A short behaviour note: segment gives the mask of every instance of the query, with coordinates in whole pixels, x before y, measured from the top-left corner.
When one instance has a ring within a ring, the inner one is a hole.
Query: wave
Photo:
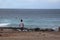
[[[0,27],[8,27],[6,26],[11,24],[9,23],[0,23]]]

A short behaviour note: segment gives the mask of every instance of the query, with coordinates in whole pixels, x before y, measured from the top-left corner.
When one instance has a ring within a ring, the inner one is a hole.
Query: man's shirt
[[[19,25],[19,27],[24,27],[24,23],[22,21]]]

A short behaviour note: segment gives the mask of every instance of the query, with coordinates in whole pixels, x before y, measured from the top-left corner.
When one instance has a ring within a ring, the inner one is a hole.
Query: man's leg
[[[24,28],[22,26],[21,30],[22,32]]]

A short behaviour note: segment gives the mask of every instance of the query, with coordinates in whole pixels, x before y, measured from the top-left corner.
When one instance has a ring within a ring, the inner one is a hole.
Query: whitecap
[[[0,27],[8,27],[6,26],[11,24],[9,23],[0,23]]]

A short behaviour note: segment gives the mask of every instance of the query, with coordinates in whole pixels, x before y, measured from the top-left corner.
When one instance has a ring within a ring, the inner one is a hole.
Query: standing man
[[[24,28],[24,24],[22,18],[21,20],[21,24],[20,22],[19,26],[21,29],[22,32]]]

